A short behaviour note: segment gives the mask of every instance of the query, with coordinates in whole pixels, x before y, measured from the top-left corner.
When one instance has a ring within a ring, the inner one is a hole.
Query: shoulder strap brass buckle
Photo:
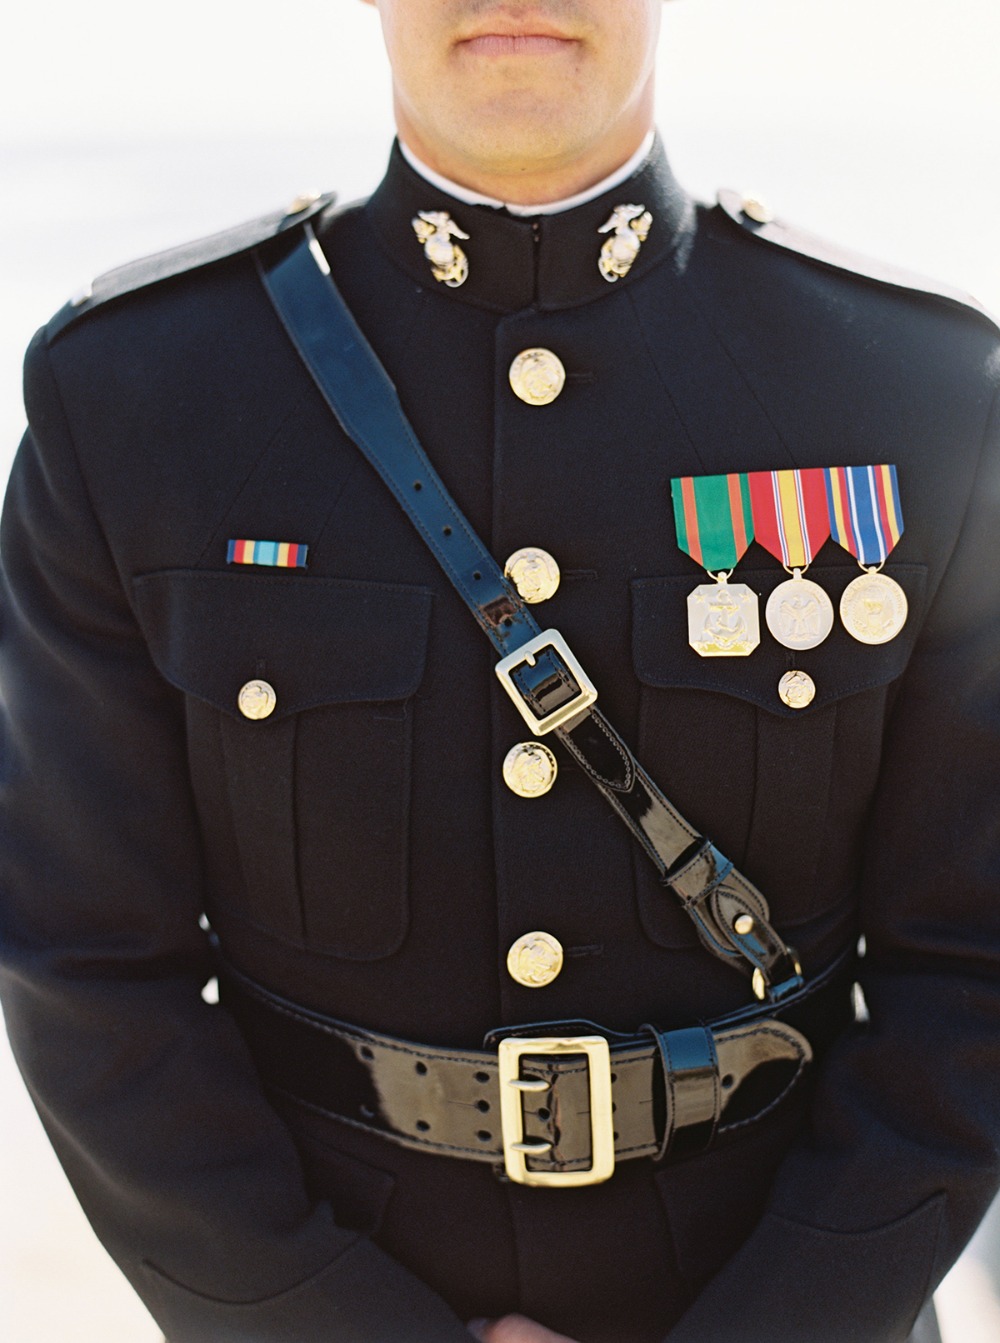
[[[610,1049],[607,1040],[600,1036],[580,1036],[564,1038],[541,1037],[531,1038],[508,1037],[500,1042],[498,1052],[501,1111],[501,1126],[506,1174],[512,1182],[537,1187],[572,1187],[602,1183],[613,1175],[615,1164]],[[545,1156],[553,1145],[543,1139],[525,1140],[523,1100],[525,1093],[545,1092],[550,1085],[540,1078],[525,1078],[520,1075],[520,1059],[525,1055],[567,1055],[585,1054],[588,1062],[591,1142],[591,1166],[580,1170],[534,1170],[527,1167],[528,1158]]]

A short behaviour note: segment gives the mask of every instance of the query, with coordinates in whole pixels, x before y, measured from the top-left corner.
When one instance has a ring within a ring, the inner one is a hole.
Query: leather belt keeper
[[[511,1178],[530,1184],[595,1183],[607,1177],[615,1162],[642,1157],[672,1160],[705,1149],[714,1141],[763,1118],[789,1095],[809,1065],[853,1019],[854,956],[844,953],[830,968],[780,1004],[754,1005],[696,1027],[664,1031],[645,1025],[634,1037],[608,1031],[587,1022],[549,1022],[491,1032],[484,1050],[451,1049],[413,1043],[328,1018],[276,996],[228,967],[220,971],[220,997],[241,1025],[267,1089],[334,1119],[412,1149],[505,1167]],[[594,1102],[606,1068],[610,1085],[606,1100]]]

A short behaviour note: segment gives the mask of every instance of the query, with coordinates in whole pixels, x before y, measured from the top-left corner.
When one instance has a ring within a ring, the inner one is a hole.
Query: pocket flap
[[[172,570],[140,576],[132,582],[136,611],[157,668],[174,686],[238,718],[237,696],[247,680],[262,679],[273,684],[277,698],[273,719],[329,703],[395,701],[413,696],[422,679],[426,657],[432,591],[419,587],[290,574],[253,574],[195,570]]]
[[[697,575],[632,580],[633,658],[637,679],[651,687],[707,690],[735,696],[780,716],[801,718],[840,698],[893,681],[904,672],[920,628],[925,598],[926,568],[920,565],[889,565],[883,571],[903,587],[910,608],[905,626],[895,638],[882,645],[864,645],[848,634],[837,616],[829,638],[813,650],[793,651],[778,643],[765,626],[764,609],[768,596],[788,575],[781,569],[737,570],[732,581],[748,585],[760,598],[761,643],[751,655],[739,657],[702,657],[689,645],[687,598],[699,582]],[[783,703],[776,690],[781,677],[792,668],[808,673],[816,684],[816,696],[808,708],[794,710]],[[860,573],[856,564],[814,567],[807,574],[827,592],[836,610],[844,589]]]

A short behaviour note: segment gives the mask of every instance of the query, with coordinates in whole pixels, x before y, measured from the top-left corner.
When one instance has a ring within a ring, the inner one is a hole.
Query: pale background
[[[0,478],[24,423],[18,381],[21,352],[34,327],[95,273],[128,259],[283,205],[305,187],[334,188],[350,199],[375,185],[391,134],[386,77],[375,16],[356,0],[286,0],[281,8],[255,0],[178,0],[155,6],[123,0],[47,0],[6,13],[0,57],[0,253],[5,260],[0,298]],[[1000,76],[1000,5],[991,0],[677,0],[665,9],[659,120],[679,176],[696,194],[711,197],[719,185],[755,188],[791,219],[842,242],[958,284],[1000,311]],[[10,1343],[150,1343],[159,1333],[92,1237],[47,1146],[8,1055],[0,1050],[0,1338]],[[989,1297],[984,1259],[967,1258],[950,1277],[942,1296],[948,1343],[998,1343],[1000,1312]]]

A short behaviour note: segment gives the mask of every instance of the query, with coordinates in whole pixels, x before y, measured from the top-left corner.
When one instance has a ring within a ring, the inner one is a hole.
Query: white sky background
[[[387,81],[376,15],[356,0],[175,0],[155,6],[123,0],[10,0],[0,32],[0,477],[23,424],[19,387],[21,353],[33,329],[93,274],[128,259],[280,206],[306,187],[335,188],[349,199],[375,186],[391,135]],[[1000,311],[1000,2],[989,0],[673,0],[664,10],[659,119],[675,168],[690,190],[710,198],[718,186],[753,187],[802,226],[973,290]],[[58,1337],[114,1343],[157,1338],[90,1244],[5,1056],[0,1055],[0,1335],[16,1343],[52,1343]],[[981,1312],[955,1335],[967,1343],[1000,1335]],[[63,1325],[60,1306],[76,1314]]]

